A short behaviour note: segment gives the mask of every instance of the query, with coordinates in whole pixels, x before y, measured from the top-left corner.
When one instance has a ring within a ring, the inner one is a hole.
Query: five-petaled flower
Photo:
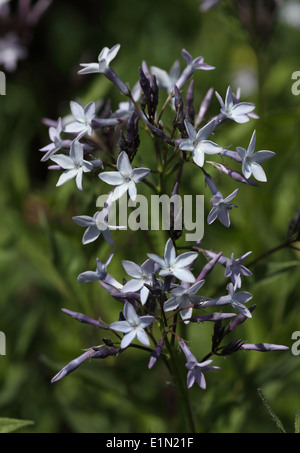
[[[115,44],[110,50],[108,47],[104,47],[101,51],[98,56],[98,62],[96,63],[79,64],[84,68],[78,72],[79,74],[100,73],[104,73],[109,67],[110,62],[115,58],[120,48],[120,44]]]
[[[77,224],[82,227],[87,227],[82,239],[82,243],[86,244],[90,243],[94,241],[102,234],[104,238],[107,243],[114,247],[115,245],[111,234],[110,229],[114,230],[119,229],[126,229],[126,226],[114,226],[108,224],[108,218],[109,212],[105,209],[102,210],[95,213],[93,217],[87,216],[86,215],[80,216],[74,216],[73,221]]]
[[[82,283],[89,282],[99,281],[100,280],[106,282],[107,272],[107,267],[111,261],[112,257],[113,257],[113,253],[111,253],[107,260],[103,264],[99,258],[96,259],[97,266],[95,271],[86,271],[82,273],[77,277],[77,281]]]
[[[212,197],[211,202],[212,208],[208,216],[207,220],[209,224],[213,223],[218,217],[219,220],[224,226],[229,227],[230,225],[230,217],[228,211],[232,209],[232,207],[237,207],[237,205],[230,203],[235,197],[237,194],[239,189],[237,189],[229,195],[224,199],[220,192],[217,193]]]
[[[243,291],[241,292],[235,293],[235,288],[231,282],[226,287],[228,291],[228,295],[219,297],[219,298],[207,300],[201,306],[202,309],[208,306],[223,305],[230,305],[234,308],[239,312],[248,318],[252,317],[251,313],[248,309],[244,304],[251,300],[253,296],[248,292]]]
[[[71,101],[70,106],[72,114],[75,120],[65,126],[64,132],[69,133],[73,133],[77,134],[77,138],[78,140],[87,133],[90,137],[93,132],[92,123],[95,117],[95,103],[93,102],[88,103],[84,108],[78,102]]]
[[[99,173],[99,178],[108,184],[116,186],[113,192],[113,200],[119,199],[124,193],[128,191],[130,199],[134,201],[137,195],[136,184],[142,181],[150,173],[150,169],[146,168],[135,168],[133,169],[126,152],[122,151],[119,155],[117,161],[117,167],[118,171],[105,172]]]
[[[215,93],[217,98],[221,106],[221,113],[230,119],[238,123],[244,123],[249,121],[249,117],[247,115],[253,111],[256,106],[252,103],[244,102],[234,103],[232,91],[230,86],[229,86],[226,93],[225,103],[222,98],[217,91]]]
[[[61,154],[50,157],[52,161],[56,163],[62,168],[66,170],[60,177],[56,185],[56,186],[60,186],[75,177],[76,177],[76,184],[79,190],[82,190],[82,177],[83,173],[92,171],[94,167],[92,163],[83,159],[83,149],[82,145],[79,141],[75,139],[71,144],[69,156]]]
[[[161,268],[159,275],[164,276],[173,276],[182,281],[190,283],[195,283],[195,278],[192,273],[187,267],[191,265],[198,255],[197,252],[186,252],[176,257],[176,252],[175,248],[171,239],[169,239],[166,244],[163,258],[155,254],[148,253],[148,257],[159,265]]]
[[[149,290],[144,284],[152,285],[152,277],[155,272],[155,265],[152,260],[148,259],[140,267],[135,263],[131,261],[123,260],[122,263],[123,267],[129,276],[134,277],[126,283],[122,288],[122,292],[133,292],[141,290],[140,295],[142,305],[144,305],[147,301],[149,293]]]
[[[274,152],[267,150],[262,150],[255,152],[256,131],[253,132],[247,151],[241,147],[237,147],[237,151],[242,160],[242,171],[244,176],[248,179],[252,175],[259,181],[264,182],[268,181],[266,175],[260,163],[271,158],[276,154]]]
[[[122,321],[113,322],[109,327],[113,330],[121,332],[125,334],[121,342],[121,348],[123,349],[129,346],[129,345],[136,337],[143,345],[149,346],[150,344],[148,337],[144,329],[153,323],[155,317],[147,315],[145,316],[138,316],[133,306],[129,302],[125,302],[123,314],[126,320]]]
[[[59,118],[56,125],[54,126],[50,126],[49,129],[49,136],[50,138],[52,143],[49,144],[39,149],[39,151],[44,152],[46,152],[45,153],[41,160],[43,162],[47,160],[55,153],[59,150],[65,147],[70,148],[71,142],[71,140],[65,140],[61,138],[62,126],[62,122],[61,118]]]
[[[183,340],[180,340],[179,344],[186,357],[187,361],[186,365],[185,365],[188,370],[187,379],[187,388],[191,388],[195,382],[203,389],[206,389],[206,381],[203,372],[211,370],[216,370],[221,368],[214,366],[209,366],[212,360],[208,360],[199,363],[195,357],[191,352]]]
[[[189,139],[184,139],[180,142],[179,147],[181,150],[188,151],[192,152],[192,156],[195,163],[200,167],[204,166],[205,154],[217,154],[221,152],[223,148],[222,148],[213,142],[206,138],[211,134],[213,130],[215,125],[215,121],[213,120],[203,127],[197,132],[191,123],[186,120],[184,122],[188,135]]]
[[[195,295],[205,282],[205,280],[200,280],[200,281],[187,288],[184,286],[178,286],[171,290],[172,297],[165,302],[163,307],[165,312],[177,309],[179,309],[181,317],[184,321],[185,324],[188,324],[190,319],[192,315],[193,307],[192,305],[201,301],[203,297]]]

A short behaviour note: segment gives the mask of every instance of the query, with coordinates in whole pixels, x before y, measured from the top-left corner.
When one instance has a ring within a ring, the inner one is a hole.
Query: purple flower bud
[[[57,382],[72,372],[76,369],[86,360],[90,357],[91,353],[93,353],[93,349],[91,348],[85,352],[81,355],[70,362],[63,368],[52,378],[51,383]]]
[[[232,354],[240,349],[244,348],[243,347],[244,341],[243,341],[239,339],[235,340],[226,345],[222,350],[221,355],[223,356],[227,356]]]
[[[212,97],[214,93],[214,89],[212,88],[210,88],[206,94],[200,106],[200,108],[195,120],[195,129],[196,127],[196,130],[203,120],[208,109],[210,105]]]
[[[248,319],[245,315],[241,314],[238,314],[234,320],[230,323],[228,327],[227,326],[228,331],[233,331],[237,326],[241,324]],[[249,306],[249,311],[252,313],[255,309],[256,308],[256,304],[255,304],[250,307]]]
[[[193,124],[195,115],[193,103],[194,101],[194,82],[195,81],[191,80],[187,93],[186,98],[186,120]]]
[[[230,169],[222,164],[216,162],[212,162],[210,161],[209,163],[219,170],[221,172],[226,174],[232,178],[233,179],[239,182],[254,186],[258,186],[258,184],[256,182],[249,179],[246,179],[241,173]]]
[[[189,320],[192,322],[202,322],[209,321],[214,322],[230,318],[238,316],[234,313],[226,313],[216,312],[209,315],[204,315],[194,316]]]
[[[267,343],[260,343],[256,344],[244,343],[241,347],[240,349],[245,350],[253,350],[261,352],[278,351],[282,350],[286,350],[290,349],[286,346],[282,345],[271,344]]]
[[[84,314],[75,312],[64,308],[62,308],[62,311],[66,314],[70,316],[78,321],[82,323],[89,324],[100,328],[107,329],[108,329],[108,327],[95,320]]]
[[[151,369],[155,364],[159,357],[160,357],[162,348],[164,343],[164,338],[160,339],[152,353],[151,353],[149,362],[148,367],[148,369]]]
[[[184,123],[185,118],[183,110],[183,102],[178,89],[176,85],[175,85],[173,91],[174,89],[174,105],[176,113],[176,120],[175,120],[178,125],[179,129],[182,134],[186,134],[186,129]]]
[[[199,280],[205,279],[207,275],[211,272],[215,265],[219,260],[221,257],[223,252],[219,252],[216,256],[209,261],[203,268],[196,280],[196,282],[201,281]]]

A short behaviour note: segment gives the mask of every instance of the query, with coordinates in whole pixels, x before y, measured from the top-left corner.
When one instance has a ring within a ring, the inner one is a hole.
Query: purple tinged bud
[[[51,383],[57,382],[72,372],[76,369],[86,360],[90,357],[91,353],[93,353],[93,349],[91,348],[85,352],[81,355],[70,362],[63,368],[52,378]]]
[[[62,308],[62,311],[66,314],[70,316],[79,322],[92,325],[100,328],[107,329],[108,329],[108,327],[95,320],[84,314],[75,312],[64,308]]]
[[[194,124],[194,119],[195,115],[193,103],[194,103],[194,82],[195,81],[191,80],[187,93],[186,98],[186,120],[193,124]]]
[[[258,184],[256,182],[249,179],[246,179],[241,173],[230,169],[222,164],[215,162],[207,161],[208,164],[208,162],[216,168],[221,172],[226,174],[232,178],[233,179],[239,182],[254,186],[258,186]]]
[[[242,162],[242,160],[238,152],[225,149],[223,149],[220,154],[223,156],[228,157],[238,162]]]
[[[209,261],[203,268],[196,280],[196,282],[201,281],[199,280],[205,279],[208,274],[212,271],[215,265],[219,260],[221,257],[223,252],[219,252],[216,256]]]
[[[148,367],[148,369],[151,369],[155,364],[159,357],[160,357],[162,348],[164,344],[164,338],[160,339],[152,353],[151,353],[149,362]]]
[[[151,88],[149,79],[146,76],[141,67],[138,68],[139,73],[140,85],[144,94],[145,99],[144,101],[146,105],[151,99]]]
[[[290,348],[286,347],[288,346],[280,345],[265,343],[260,343],[256,344],[244,343],[241,347],[240,349],[245,350],[253,350],[261,352],[278,351],[284,350],[288,350]]]
[[[195,128],[196,130],[203,120],[207,111],[209,107],[214,93],[214,89],[212,88],[210,88],[206,94],[200,106],[200,108],[195,120]]]
[[[235,319],[231,322],[227,328],[228,331],[232,331],[238,326],[248,319],[249,318],[242,314],[238,314]],[[248,308],[251,313],[256,309],[256,304],[255,304]]]
[[[235,314],[237,313],[226,313],[216,312],[209,315],[204,315],[194,316],[189,320],[192,322],[203,322],[207,321],[214,322],[230,318],[238,316]]]
[[[223,356],[227,356],[232,354],[240,349],[244,348],[243,347],[244,341],[239,339],[238,339],[236,340],[235,340],[226,345],[222,350],[221,355]]]
[[[149,68],[146,62],[146,61],[143,60],[142,63],[142,70],[145,76],[149,79],[151,78],[151,72],[150,74]]]

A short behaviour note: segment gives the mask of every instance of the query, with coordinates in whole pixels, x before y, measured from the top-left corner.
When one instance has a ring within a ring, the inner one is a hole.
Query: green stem
[[[165,344],[168,351],[170,357],[170,361],[169,361],[173,379],[184,411],[185,412],[188,431],[192,433],[196,433],[196,430],[190,404],[188,392],[182,377],[180,373],[175,354],[173,348],[170,343],[167,337],[165,339]]]

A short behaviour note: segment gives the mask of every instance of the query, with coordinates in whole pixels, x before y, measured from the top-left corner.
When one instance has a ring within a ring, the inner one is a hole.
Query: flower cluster
[[[182,71],[177,59],[169,72],[154,66],[149,67],[144,60],[139,70],[139,79],[132,90],[124,83],[110,66],[121,46],[116,45],[110,49],[106,47],[99,53],[98,62],[81,64],[80,74],[104,74],[129,101],[120,103],[116,111],[111,111],[110,103],[102,100],[82,105],[74,101],[70,102],[70,115],[56,121],[46,120],[51,143],[39,150],[44,153],[42,161],[52,160],[56,164],[49,167],[61,172],[57,183],[59,187],[75,177],[77,189],[83,190],[82,175],[97,172],[100,180],[113,187],[102,210],[72,217],[75,223],[86,228],[82,240],[83,244],[104,240],[111,246],[116,247],[110,230],[122,229],[109,223],[109,214],[116,201],[127,192],[131,202],[137,199],[137,187],[142,182],[161,196],[161,187],[156,185],[152,174],[160,173],[161,180],[175,173],[173,193],[177,193],[181,183],[184,163],[190,162],[203,178],[212,195],[211,202],[212,208],[207,217],[208,226],[218,219],[226,228],[230,228],[229,210],[238,206],[231,202],[238,195],[238,188],[224,198],[207,168],[215,168],[238,183],[254,186],[258,183],[250,179],[252,175],[258,182],[265,182],[267,178],[261,164],[275,155],[273,151],[255,151],[255,129],[247,147],[238,146],[234,152],[211,140],[216,129],[225,122],[245,123],[256,117],[254,104],[240,100],[240,93],[233,94],[231,87],[227,88],[224,101],[219,93],[215,93],[220,108],[210,119],[206,118],[213,98],[214,90],[208,90],[196,115],[194,108],[194,88],[193,73],[197,70],[214,70],[213,66],[204,63],[203,57],[194,58],[183,48],[182,55],[186,65]],[[111,253],[104,263],[98,257],[95,271],[83,271],[77,278],[79,283],[98,282],[111,298],[122,304],[119,319],[107,324],[91,318],[87,315],[63,309],[66,314],[79,321],[107,331],[108,338],[102,338],[102,344],[91,347],[61,370],[51,381],[57,381],[71,372],[89,358],[102,358],[119,355],[131,347],[140,347],[149,355],[149,368],[153,367],[159,358],[167,363],[170,358],[170,350],[177,342],[186,359],[188,389],[196,382],[203,390],[206,386],[204,372],[220,368],[210,365],[212,355],[225,356],[241,350],[269,351],[287,349],[283,346],[263,343],[249,344],[240,339],[226,343],[226,336],[251,317],[256,305],[246,306],[253,296],[248,291],[240,291],[244,277],[250,277],[252,273],[243,263],[251,251],[236,259],[233,252],[230,258],[202,247],[201,238],[195,244],[180,248],[177,242],[182,232],[175,229],[173,211],[164,252],[151,251],[137,263],[127,260],[120,261],[129,278],[121,283],[108,273],[108,268],[115,251]],[[199,361],[193,354],[180,334],[180,326],[208,321],[215,324],[211,350]],[[207,277],[218,264],[225,267],[226,290],[214,298],[208,297],[205,290]],[[154,168],[133,165],[137,155],[141,161],[146,155],[139,135],[142,128],[153,140],[156,163]],[[168,107],[174,118],[171,127],[161,118]],[[221,164],[225,158],[231,160],[241,171]],[[159,97],[166,90],[165,103],[160,107]],[[189,80],[184,107],[183,87]],[[216,157],[214,161],[206,161],[207,155]],[[231,311],[223,311],[224,306],[231,306]],[[201,271],[195,271],[200,265]],[[223,325],[229,319],[229,324]]]

